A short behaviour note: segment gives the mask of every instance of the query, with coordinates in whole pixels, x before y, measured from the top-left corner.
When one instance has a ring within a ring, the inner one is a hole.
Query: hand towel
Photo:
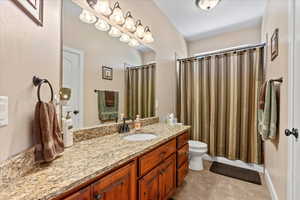
[[[99,120],[102,122],[106,122],[116,120],[118,117],[118,111],[119,105],[118,107],[119,96],[118,92],[112,92],[114,96],[114,105],[112,106],[107,106],[106,101],[106,91],[99,91],[97,92],[98,98],[98,112]]]
[[[274,139],[276,138],[277,132],[277,116],[278,112],[277,103],[276,87],[273,81],[268,81],[266,84],[264,91],[260,91],[265,93],[265,97],[263,106],[259,106],[258,111],[258,130],[263,140]]]
[[[105,91],[105,103],[107,107],[113,107],[115,104],[115,92],[111,91]]]
[[[259,107],[260,109],[264,110],[265,103],[266,91],[266,87],[268,82],[266,81],[262,86],[260,90],[259,101]]]
[[[36,141],[35,150],[35,157],[36,161],[41,162],[50,162],[54,160],[54,159],[62,154],[64,150],[64,146],[60,127],[56,112],[55,106],[51,101],[50,103],[38,102],[35,108],[34,131],[34,136]]]

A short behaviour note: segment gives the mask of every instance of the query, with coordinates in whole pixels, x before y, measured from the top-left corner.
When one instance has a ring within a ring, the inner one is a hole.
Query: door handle
[[[298,129],[293,128],[291,132],[289,129],[286,129],[285,132],[286,137],[287,136],[294,135],[295,138],[298,139],[299,135]]]
[[[79,110],[74,110],[73,113],[75,115],[79,114]]]

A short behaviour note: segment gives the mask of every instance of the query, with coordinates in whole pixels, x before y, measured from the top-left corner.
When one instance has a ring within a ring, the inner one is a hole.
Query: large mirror
[[[83,10],[74,0],[63,0],[63,49],[62,80],[61,99],[63,103],[62,108],[62,118],[72,118],[74,128],[79,129],[85,127],[96,126],[105,123],[111,123],[121,119],[123,115],[127,118],[135,118],[137,114],[142,118],[155,116],[155,52],[146,46],[140,45],[136,47],[129,46],[128,43],[120,41],[120,37],[111,37],[107,31],[101,31],[95,28],[95,23],[84,23],[79,17]]]

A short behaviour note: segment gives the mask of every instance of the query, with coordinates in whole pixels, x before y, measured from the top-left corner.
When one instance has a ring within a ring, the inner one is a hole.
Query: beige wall
[[[210,51],[214,51],[220,49],[221,49],[238,46],[248,44],[255,44],[260,43],[261,39],[261,25],[250,28],[246,28],[239,30],[216,35],[211,37],[206,37],[202,39],[194,41],[189,41],[188,44],[189,55],[194,57],[194,54],[197,54]]]
[[[11,0],[0,0],[0,66],[1,70],[0,77],[0,95],[4,95],[9,96],[9,118],[10,122],[9,126],[0,129],[0,160],[3,160],[31,146],[32,144],[32,123],[34,107],[36,100],[36,89],[32,85],[32,75],[37,75],[48,78],[52,83],[57,93],[59,88],[60,70],[60,15],[61,1],[57,0],[45,1],[45,24],[42,28],[37,26],[14,5]],[[159,105],[158,116],[164,116],[168,113],[175,112],[175,53],[180,57],[187,57],[187,48],[185,40],[177,31],[167,18],[157,7],[153,1],[147,0],[120,0],[121,7],[125,10],[131,10],[135,17],[142,19],[143,23],[150,26],[155,38],[155,42],[152,46],[156,53],[157,69],[157,98]]]
[[[94,93],[94,89],[119,91],[119,113],[124,113],[124,82],[125,84],[124,75],[124,62],[133,65],[142,65],[142,56],[137,50],[124,43],[121,43],[118,39],[108,36],[107,32],[98,31],[93,25],[83,23],[78,19],[81,12],[80,8],[70,0],[64,0],[63,7],[63,45],[69,47],[78,49],[84,52],[84,106],[84,127],[99,124],[98,114],[97,99],[96,93]],[[113,80],[103,80],[101,66],[104,65],[113,68]]]
[[[60,31],[60,18],[61,0],[44,1],[45,6],[44,13],[44,27],[39,27],[28,17],[10,0],[1,0],[0,3],[0,89],[0,96],[9,96],[9,125],[5,127],[0,127],[0,160],[3,160],[21,151],[26,149],[32,145],[32,123],[35,104],[37,100],[36,90],[33,86],[31,78],[35,75],[49,79],[57,93],[59,88],[60,66],[60,46],[61,42]]]
[[[270,175],[278,196],[280,200],[285,200],[287,193],[286,189],[287,179],[288,147],[287,137],[284,135],[284,131],[288,126],[288,1],[276,0],[269,0],[266,11],[263,21],[262,32],[262,38],[265,38],[265,35],[268,34],[270,39],[276,28],[279,28],[279,56],[272,63],[270,60],[270,42],[268,48],[268,62],[266,68],[266,78],[268,79],[276,77],[283,77],[284,81],[281,85],[280,104],[280,112],[279,137],[274,141],[267,141],[265,144],[265,165]]]

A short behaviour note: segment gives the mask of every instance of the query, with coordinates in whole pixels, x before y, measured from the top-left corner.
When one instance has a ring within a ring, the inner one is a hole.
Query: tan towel
[[[61,132],[56,112],[55,105],[52,103],[37,102],[35,110],[34,129],[34,134],[36,141],[35,151],[35,155],[36,161],[43,162],[49,162],[54,160],[58,156],[62,154],[64,150],[64,146]]]

